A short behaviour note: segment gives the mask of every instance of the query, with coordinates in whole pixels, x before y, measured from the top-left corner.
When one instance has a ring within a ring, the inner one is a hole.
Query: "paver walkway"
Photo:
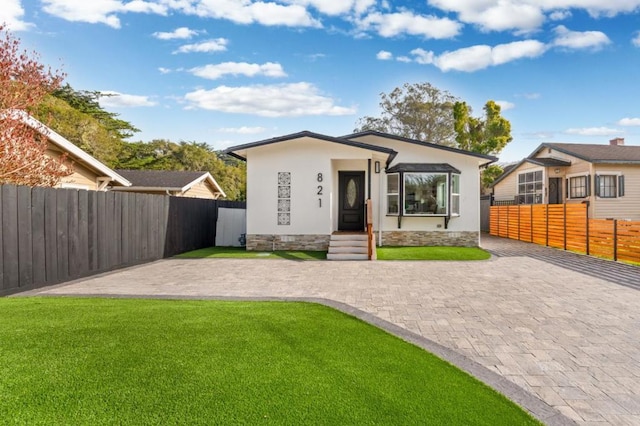
[[[640,267],[628,264],[593,257],[562,250],[525,242],[482,234],[482,246],[497,256],[525,256],[544,261],[595,277],[601,278],[614,283],[640,289]]]
[[[581,424],[640,425],[640,291],[531,257],[504,257],[475,262],[300,262],[285,260],[207,259],[169,259],[26,294],[107,295],[165,297],[266,298],[315,298],[333,300],[357,309],[382,324],[389,324],[405,333],[405,338],[429,348],[424,342],[436,342],[434,351],[460,366],[471,360],[485,367],[468,369],[532,411],[549,424],[564,424],[570,418]],[[513,389],[529,391],[566,416],[552,416]],[[512,386],[502,386],[485,373],[489,370]]]

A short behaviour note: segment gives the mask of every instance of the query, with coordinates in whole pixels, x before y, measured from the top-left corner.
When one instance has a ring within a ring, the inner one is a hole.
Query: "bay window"
[[[460,171],[448,164],[414,163],[401,163],[387,170],[386,187],[387,215],[402,216],[438,216],[447,218],[460,215]]]

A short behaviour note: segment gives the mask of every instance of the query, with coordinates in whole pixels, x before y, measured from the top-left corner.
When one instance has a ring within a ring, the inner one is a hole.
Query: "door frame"
[[[559,177],[549,177],[547,182],[548,186],[548,194],[547,203],[550,204],[562,204],[563,202],[563,197],[562,184],[563,178]],[[556,195],[557,193],[557,202],[552,203],[551,196],[551,181],[554,180],[557,184]]]
[[[366,179],[366,174],[364,170],[342,170],[338,172],[338,217],[337,230],[340,231],[355,232],[364,231],[366,219],[365,205],[366,197],[365,189]],[[361,184],[359,185],[357,199],[361,199],[360,213],[360,217],[355,225],[347,225],[343,220],[344,203],[347,178],[348,175],[357,176]]]

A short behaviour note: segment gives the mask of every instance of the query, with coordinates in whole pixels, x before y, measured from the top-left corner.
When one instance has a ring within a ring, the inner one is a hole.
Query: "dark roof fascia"
[[[527,158],[525,158],[512,167],[512,168],[498,177],[490,186],[493,187],[520,167],[523,163],[527,161]]]
[[[399,163],[386,170],[386,173],[405,172],[411,173],[432,172],[436,173],[445,172],[449,172],[458,174],[462,173],[458,169],[454,167],[447,163]]]
[[[384,153],[388,155],[392,158],[398,153],[391,149],[368,144],[361,142],[353,141],[342,138],[338,138],[307,131],[300,132],[283,136],[259,141],[235,146],[225,149],[223,153],[228,154],[236,158],[247,161],[246,159],[234,152],[237,151],[248,149],[271,144],[307,137],[345,145]]]
[[[343,136],[340,137],[346,139],[351,139],[369,135],[377,136],[385,138],[393,139],[404,142],[432,148],[439,149],[484,159],[489,160],[485,165],[498,161],[497,157],[490,155],[476,153],[460,149],[438,144],[426,142],[418,140],[371,130],[368,130]]]
[[[537,165],[545,167],[566,167],[571,166],[571,162],[566,161],[549,157],[537,157],[533,158],[525,158],[525,161]],[[554,165],[550,163],[546,163],[540,160],[546,160],[548,159],[553,160]]]

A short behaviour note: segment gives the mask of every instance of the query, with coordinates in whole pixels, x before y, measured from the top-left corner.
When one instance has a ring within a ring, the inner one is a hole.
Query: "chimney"
[[[624,138],[617,137],[619,138],[610,139],[609,144],[612,145],[619,146],[624,145]]]

